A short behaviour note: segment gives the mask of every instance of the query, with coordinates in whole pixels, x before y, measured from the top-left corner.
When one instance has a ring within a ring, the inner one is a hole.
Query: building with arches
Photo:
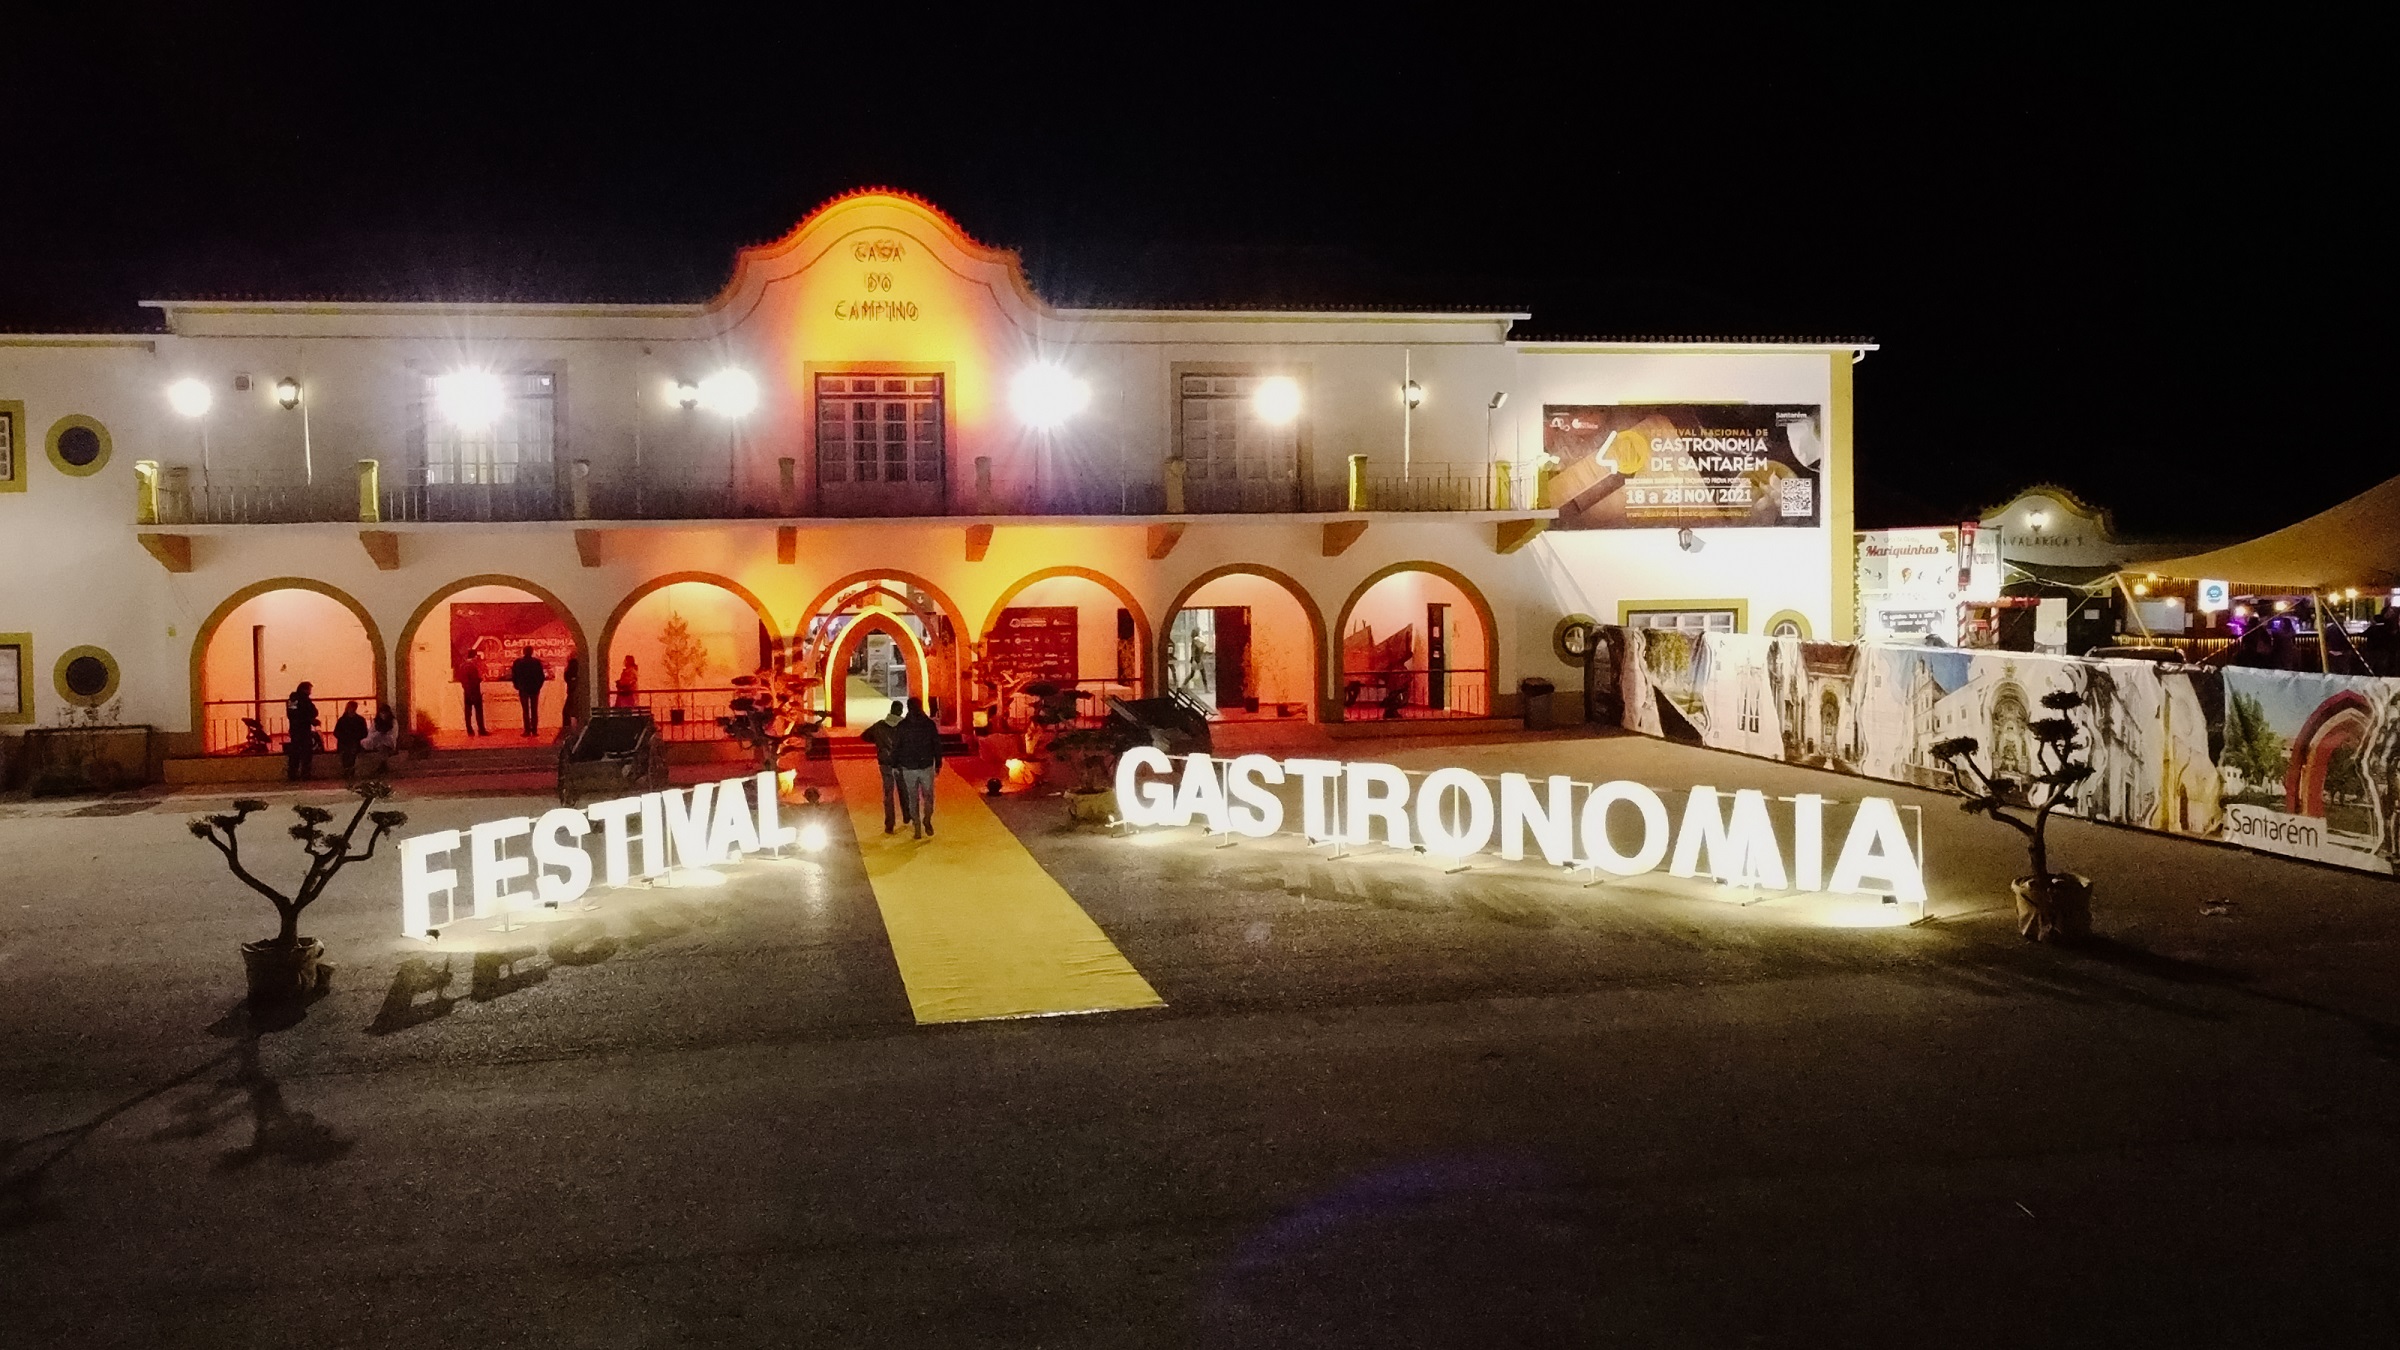
[[[740,251],[722,292],[694,304],[153,299],[145,332],[0,335],[0,734],[50,722],[103,689],[119,720],[156,727],[172,759],[222,754],[298,680],[390,704],[435,738],[460,731],[461,664],[471,653],[537,647],[551,669],[542,725],[579,706],[631,697],[706,725],[732,677],[769,665],[813,678],[832,712],[860,685],[926,696],[961,736],[1009,716],[1008,692],[1040,677],[1103,693],[1186,694],[1220,717],[1338,722],[1502,719],[1517,714],[1520,679],[1552,680],[1572,707],[1582,676],[1552,640],[1569,615],[1714,632],[1780,622],[1816,639],[1846,637],[1851,614],[1851,369],[1865,341],[1541,336],[1521,311],[1076,309],[1043,300],[1017,263],[920,198],[877,188],[828,201],[777,241]]]

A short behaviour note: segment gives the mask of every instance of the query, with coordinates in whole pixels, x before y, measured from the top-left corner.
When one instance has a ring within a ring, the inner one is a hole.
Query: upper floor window
[[[1185,374],[1179,377],[1178,441],[1188,509],[1202,511],[1253,511],[1290,509],[1300,504],[1300,421],[1288,407],[1291,379],[1270,374]]]
[[[1627,613],[1625,623],[1629,628],[1670,629],[1688,634],[1719,633],[1735,633],[1740,627],[1739,611],[1729,608],[1652,610],[1633,610]]]
[[[832,484],[937,484],[943,477],[943,380],[939,375],[852,375],[820,375],[817,380],[818,451],[821,482]]]
[[[422,393],[426,484],[506,484],[547,481],[557,444],[557,378],[549,372],[521,371],[492,374],[428,376]],[[447,388],[444,380],[472,380],[472,387]]]

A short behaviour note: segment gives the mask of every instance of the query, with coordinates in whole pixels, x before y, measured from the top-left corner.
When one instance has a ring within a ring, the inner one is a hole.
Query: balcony
[[[768,481],[693,478],[662,473],[602,472],[585,461],[484,466],[468,472],[389,467],[363,459],[352,476],[309,483],[221,472],[198,479],[186,468],[138,464],[136,522],[145,527],[339,523],[795,520],[831,514],[807,508],[795,478],[796,460],[783,458]],[[1185,480],[1180,463],[1168,463],[1163,482],[996,476],[988,460],[974,460],[971,480],[943,514],[961,517],[1022,516],[1128,517],[1416,512],[1546,514],[1546,482],[1509,463],[1421,464],[1406,473],[1368,473],[1366,456],[1352,456],[1346,481],[1334,483],[1263,479]]]

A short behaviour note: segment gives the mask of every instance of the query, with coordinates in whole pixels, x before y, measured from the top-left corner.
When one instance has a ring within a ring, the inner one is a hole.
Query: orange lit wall
[[[211,636],[203,658],[202,699],[207,702],[249,700],[253,695],[252,628],[261,627],[263,693],[270,710],[281,703],[301,680],[311,681],[318,701],[357,697],[371,710],[375,688],[375,656],[363,625],[346,606],[316,591],[294,589],[268,592],[246,601],[225,617]],[[238,715],[229,711],[210,709],[210,717]],[[339,707],[331,704],[326,719],[328,726]]]
[[[1185,603],[1187,607],[1244,606],[1250,608],[1252,662],[1262,703],[1301,703],[1313,712],[1315,704],[1311,627],[1304,609],[1292,595],[1270,579],[1248,574],[1231,574],[1203,584]]]
[[[1450,636],[1446,664],[1453,670],[1479,669],[1485,666],[1485,637],[1479,613],[1459,587],[1435,573],[1409,571],[1386,577],[1367,590],[1348,616],[1343,637],[1365,625],[1378,642],[1405,628],[1412,629],[1415,637],[1413,665],[1422,669],[1427,663],[1427,604],[1447,604]]]
[[[759,663],[758,616],[741,597],[707,582],[680,582],[647,594],[628,611],[611,637],[605,664],[605,682],[612,690],[627,656],[635,658],[642,689],[666,688],[665,667],[661,650],[664,632],[671,617],[680,615],[691,635],[708,654],[708,666],[698,677],[685,680],[688,687],[723,687],[733,676],[753,673]]]

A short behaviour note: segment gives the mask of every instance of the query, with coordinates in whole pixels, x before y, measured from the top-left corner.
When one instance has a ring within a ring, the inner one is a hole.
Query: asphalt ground
[[[1596,887],[1535,866],[1444,871],[1438,859],[1073,829],[1055,796],[1005,797],[994,809],[1166,1002],[1097,1016],[918,1026],[843,812],[825,812],[835,844],[810,860],[753,860],[707,884],[595,893],[595,907],[422,944],[398,936],[396,861],[385,855],[346,874],[308,920],[341,970],[299,1020],[260,1025],[239,1009],[238,942],[270,932],[268,914],[182,826],[211,796],[0,806],[0,1345],[2056,1345],[2400,1344],[2400,885],[2381,879],[2064,820],[2056,854],[2097,881],[2100,942],[2072,953],[2018,942],[2004,886],[2023,861],[2014,837],[1926,793],[1874,788],[1926,808],[1930,919],[1892,927],[1875,908],[1772,900],[1660,876]],[[1630,737],[1347,748],[1354,758],[1858,796],[1858,781]],[[406,800],[414,832],[541,808],[504,791]]]

